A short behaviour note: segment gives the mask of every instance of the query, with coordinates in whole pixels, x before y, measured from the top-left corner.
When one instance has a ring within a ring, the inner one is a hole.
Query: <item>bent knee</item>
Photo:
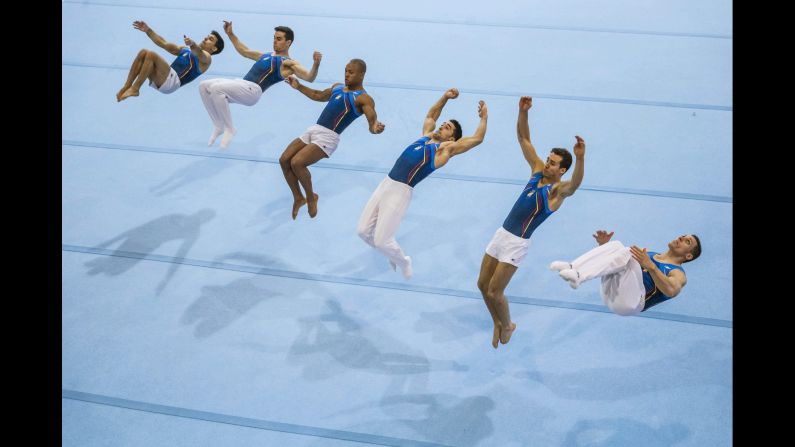
[[[297,169],[303,168],[307,165],[306,164],[300,157],[296,155],[291,158],[289,162],[291,167],[294,169],[299,168]]]
[[[375,245],[374,242],[373,237],[371,232],[367,231],[368,230],[364,228],[361,228],[357,229],[357,234],[362,240],[370,245]]]

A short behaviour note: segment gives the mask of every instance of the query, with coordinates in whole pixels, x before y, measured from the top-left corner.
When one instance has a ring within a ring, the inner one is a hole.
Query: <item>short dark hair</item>
[[[696,246],[695,246],[691,249],[691,253],[693,256],[690,260],[686,260],[682,262],[689,262],[694,260],[698,258],[700,255],[702,251],[700,240],[695,234],[691,234],[696,241]]]
[[[560,167],[564,168],[568,171],[572,163],[572,155],[567,149],[563,148],[552,148],[551,153],[559,156],[563,158],[560,163]]]
[[[455,141],[459,140],[462,136],[462,129],[460,123],[456,120],[454,119],[448,120],[453,124],[454,128],[454,139]]]
[[[213,30],[211,32],[217,39],[216,44],[215,42],[216,51],[210,54],[218,54],[223,51],[224,45],[224,41],[220,34],[217,31]]]
[[[351,59],[350,63],[353,63],[359,66],[362,72],[365,73],[366,71],[366,64],[362,59],[354,58],[356,59]]]
[[[280,31],[285,33],[285,39],[290,41],[294,41],[294,34],[292,30],[289,27],[285,26],[278,26],[273,29],[276,31]]]

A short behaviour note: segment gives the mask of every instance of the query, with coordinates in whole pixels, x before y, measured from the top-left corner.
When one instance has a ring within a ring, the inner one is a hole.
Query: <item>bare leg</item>
[[[279,159],[280,165],[287,183],[294,197],[294,202],[292,212],[293,221],[297,217],[298,211],[306,202],[299,185],[298,180],[292,170],[291,163],[293,157],[302,149],[308,145],[299,138],[296,138],[289,144]]]
[[[293,172],[304,189],[306,196],[309,216],[313,218],[317,215],[317,209],[318,195],[313,192],[310,172],[307,167],[315,163],[323,158],[327,158],[327,154],[316,145],[310,143],[291,158],[291,167]]]
[[[123,100],[131,96],[138,96],[140,87],[147,79],[154,83],[156,86],[160,87],[167,77],[170,71],[170,65],[161,57],[152,51],[148,51],[144,59],[139,75],[130,88],[127,89],[121,96],[119,100]]]
[[[147,53],[147,49],[142,49],[136,56],[132,64],[127,78],[124,84],[121,88],[116,95],[117,101],[121,101],[121,96],[125,90],[126,90],[132,85],[133,81],[139,74],[145,57]]]
[[[514,265],[502,262],[498,262],[487,289],[487,298],[492,302],[495,307],[498,319],[501,325],[500,336],[500,343],[507,344],[511,337],[516,327],[515,323],[511,321],[509,307],[507,300],[504,295],[504,291],[517,269]]]
[[[496,306],[487,298],[488,286],[491,281],[498,263],[498,260],[487,254],[484,255],[477,284],[493,320],[494,328],[492,342],[492,346],[496,349],[498,346],[501,325],[497,316]]]

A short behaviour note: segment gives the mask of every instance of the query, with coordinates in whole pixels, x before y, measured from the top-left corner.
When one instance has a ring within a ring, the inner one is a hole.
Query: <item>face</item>
[[[696,239],[691,235],[682,235],[669,242],[668,246],[671,251],[680,256],[685,257],[685,259],[692,259],[692,250],[697,244]]]
[[[359,84],[363,81],[364,74],[361,70],[359,65],[354,63],[348,63],[345,68],[345,82],[346,86],[349,86]]]
[[[439,126],[439,128],[431,135],[434,139],[442,141],[454,141],[455,126],[449,121],[446,121]]]
[[[555,177],[560,177],[565,173],[565,169],[560,166],[562,160],[562,156],[552,153],[550,153],[547,158],[543,171],[543,176],[548,178]]]
[[[277,31],[274,33],[273,48],[275,52],[281,52],[285,51],[290,47],[291,41],[286,40],[285,32],[281,31]]]
[[[217,41],[217,37],[213,34],[209,34],[209,35],[205,37],[202,41],[200,45],[201,48],[206,51],[212,53],[215,48],[216,43]]]

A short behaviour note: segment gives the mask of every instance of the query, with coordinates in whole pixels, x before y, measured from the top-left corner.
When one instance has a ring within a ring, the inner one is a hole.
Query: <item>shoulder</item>
[[[363,91],[363,92],[357,95],[355,101],[364,104],[374,104],[374,100],[373,99],[368,93]]]

